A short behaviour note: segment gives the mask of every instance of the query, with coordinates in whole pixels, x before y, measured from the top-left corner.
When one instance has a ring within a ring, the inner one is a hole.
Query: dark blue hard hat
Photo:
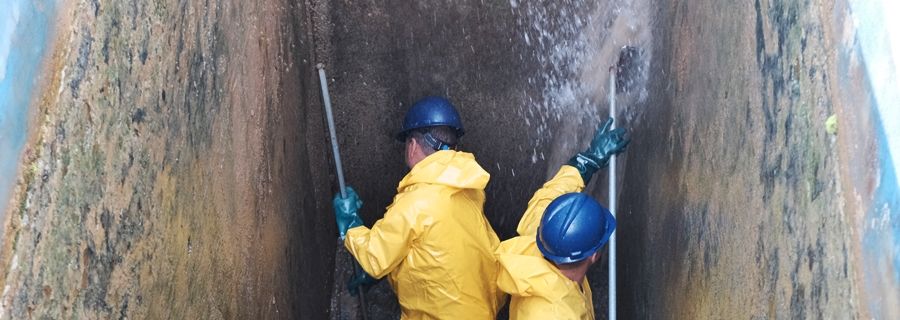
[[[415,103],[407,112],[400,132],[397,136],[398,140],[403,141],[411,130],[428,127],[439,126],[448,126],[456,130],[457,137],[461,137],[464,133],[461,119],[456,109],[451,102],[444,98],[434,96],[430,96],[422,99]]]
[[[544,212],[538,231],[536,243],[544,257],[556,263],[563,264],[581,261],[591,256],[605,244],[616,227],[615,219],[609,211],[588,195],[583,193],[568,193],[557,198],[551,202]]]

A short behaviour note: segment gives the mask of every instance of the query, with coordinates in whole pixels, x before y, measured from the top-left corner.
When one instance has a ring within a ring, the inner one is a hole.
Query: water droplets
[[[647,55],[644,63],[649,63],[649,47],[650,39],[648,15],[652,10],[646,0],[638,0],[600,4],[591,1],[575,0],[547,2],[518,2],[513,0],[509,3],[521,16],[519,23],[521,35],[525,45],[533,48],[532,58],[540,67],[539,72],[528,78],[528,84],[537,88],[541,94],[526,95],[520,114],[531,131],[532,145],[531,163],[546,160],[544,153],[537,150],[553,151],[548,155],[551,161],[559,160],[555,153],[568,153],[568,150],[561,150],[559,146],[568,144],[558,139],[580,139],[583,130],[594,130],[592,125],[606,117],[605,107],[607,99],[609,66],[616,63],[619,50],[625,44],[641,46]],[[641,102],[649,95],[641,87],[637,96]],[[619,107],[626,110],[625,119],[632,120],[636,118],[630,109]],[[642,65],[642,74],[646,74],[647,65]]]

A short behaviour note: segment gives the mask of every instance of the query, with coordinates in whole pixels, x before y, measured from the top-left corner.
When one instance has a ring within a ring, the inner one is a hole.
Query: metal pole
[[[616,235],[614,231],[609,238],[609,274],[608,311],[608,320],[616,320]],[[610,160],[608,173],[609,181],[609,209],[613,216],[616,217],[616,180],[616,157],[614,154]],[[610,67],[609,111],[609,117],[614,119],[616,115],[616,66]],[[615,129],[615,121],[610,128]]]
[[[327,85],[327,80],[323,64],[321,63],[317,65],[319,77],[325,108],[328,127],[329,128],[330,138],[339,184],[341,195],[342,197],[346,197],[346,193],[345,188],[346,186],[343,174],[342,165],[336,133],[330,97]]]
[[[320,63],[317,66],[321,89],[325,107],[327,121],[335,164],[339,183],[341,197],[346,198],[346,186],[344,178],[342,165],[333,117],[331,101],[327,85],[327,79],[324,68],[324,65]],[[366,310],[365,295],[361,286],[358,292],[360,303],[360,312],[364,320],[367,319]],[[356,268],[353,268],[355,273],[357,272]]]

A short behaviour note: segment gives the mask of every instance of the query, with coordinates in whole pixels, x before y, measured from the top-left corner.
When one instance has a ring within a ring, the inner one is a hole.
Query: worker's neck
[[[409,169],[410,169],[414,168],[417,164],[421,162],[426,158],[429,156],[425,154],[420,152],[409,157],[408,163]]]
[[[583,281],[587,271],[590,265],[589,263],[581,263],[576,266],[563,266],[557,265],[558,270],[566,277],[576,283],[580,285]]]

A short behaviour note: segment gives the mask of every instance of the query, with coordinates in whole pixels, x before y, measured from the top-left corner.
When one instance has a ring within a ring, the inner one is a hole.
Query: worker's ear
[[[600,260],[601,255],[601,251],[598,250],[598,251],[593,254],[590,259],[591,259],[591,264],[595,263]]]
[[[414,165],[414,161],[417,151],[419,147],[416,139],[412,138],[407,138],[405,146],[405,158],[407,166],[411,169]]]
[[[416,139],[406,138],[406,142],[404,145],[406,148],[402,151],[406,153],[406,161],[410,161],[408,160],[412,158],[413,150],[416,149]]]
[[[407,146],[406,150],[408,154],[408,156],[411,156],[413,152],[419,148],[418,142],[413,138],[408,138],[407,141],[406,146]]]

